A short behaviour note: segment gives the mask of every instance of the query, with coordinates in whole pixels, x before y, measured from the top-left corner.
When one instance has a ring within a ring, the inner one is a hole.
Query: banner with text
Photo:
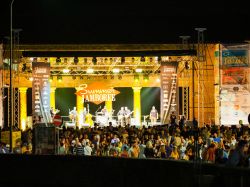
[[[238,46],[227,46],[225,45],[222,47],[221,56],[220,72],[221,76],[221,88],[220,97],[221,107],[220,111],[221,121],[221,125],[235,125],[239,124],[239,120],[243,120],[243,124],[248,124],[248,115],[250,111],[250,75],[249,56],[248,45],[242,48],[242,46],[236,47]]]
[[[162,124],[166,124],[169,123],[171,113],[174,112],[175,115],[178,116],[178,91],[178,87],[177,82],[178,84],[177,76],[177,72],[178,62],[165,62],[167,63],[162,63],[161,68],[161,122]]]
[[[33,107],[32,105],[33,117],[33,122],[38,123],[42,122],[43,123],[47,123],[51,121],[50,112],[50,85],[49,81],[50,73],[50,63],[38,62],[33,62],[32,65],[33,78],[32,89],[32,99]]]
[[[115,96],[120,93],[120,92],[112,88],[110,88],[101,83],[96,82],[89,85],[85,84],[80,85],[79,88],[80,88],[76,93],[76,95],[81,96],[84,102],[91,102],[97,104],[97,105],[103,102],[108,101],[115,101]]]

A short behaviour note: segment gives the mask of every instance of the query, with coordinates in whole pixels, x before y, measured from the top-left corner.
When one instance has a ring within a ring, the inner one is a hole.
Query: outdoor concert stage
[[[13,94],[9,97],[10,90],[9,85],[9,72],[7,68],[2,69],[1,84],[3,91],[0,96],[3,100],[3,105],[0,109],[1,115],[4,114],[0,126],[7,127],[12,119],[13,125],[23,130],[27,127],[31,127],[34,123],[47,122],[54,122],[60,125],[63,121],[72,126],[71,111],[75,108],[75,124],[80,127],[97,123],[107,126],[111,121],[114,126],[119,123],[117,114],[122,107],[126,107],[132,112],[130,116],[132,125],[147,125],[151,122],[150,111],[154,105],[159,115],[157,124],[168,124],[170,115],[173,111],[178,120],[181,115],[186,117],[187,121],[192,121],[194,117],[198,120],[200,127],[206,123],[223,125],[238,124],[239,118],[244,118],[242,123],[247,124],[246,112],[249,107],[249,78],[247,59],[247,50],[243,47],[215,44],[191,47],[185,44],[128,44],[124,45],[116,44],[89,45],[20,45],[15,55],[14,61],[17,62],[14,67],[12,80]],[[98,113],[105,105],[109,116],[108,120]],[[206,47],[202,58],[197,58],[197,48]],[[1,49],[1,63],[6,63],[9,58]],[[50,109],[61,111],[54,114],[58,116],[54,120]],[[237,90],[237,98],[242,98],[242,100],[231,98]],[[233,117],[229,119],[225,118],[222,112],[227,114]],[[13,118],[9,117],[10,109],[13,113]]]

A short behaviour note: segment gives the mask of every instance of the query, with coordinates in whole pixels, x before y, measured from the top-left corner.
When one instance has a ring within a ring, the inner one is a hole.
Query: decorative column
[[[54,109],[55,109],[55,102],[56,104],[55,99],[55,93],[56,87],[51,87],[50,90],[50,107]]]
[[[26,96],[27,90],[29,88],[25,87],[21,87],[19,88],[20,96],[20,116],[21,126],[21,130],[23,130],[23,132],[26,128],[27,114],[27,94]]]
[[[105,101],[105,105],[107,110],[109,113],[110,115],[112,111],[112,100],[109,101]]]
[[[134,98],[134,114],[133,112],[134,116],[136,125],[141,125],[141,97],[140,95],[141,87],[131,87],[133,88]]]
[[[82,96],[78,96],[77,94],[76,102],[77,116],[78,116],[77,119],[78,127],[81,128],[84,123],[83,118],[84,101],[84,99]],[[78,87],[77,87],[75,88],[77,92],[78,91],[82,89]]]

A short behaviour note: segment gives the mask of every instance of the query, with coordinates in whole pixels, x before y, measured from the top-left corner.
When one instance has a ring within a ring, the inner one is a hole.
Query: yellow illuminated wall
[[[21,130],[25,130],[26,126],[27,116],[27,95],[26,97],[27,89],[29,88],[25,87],[21,87],[19,88],[20,96],[20,114]]]

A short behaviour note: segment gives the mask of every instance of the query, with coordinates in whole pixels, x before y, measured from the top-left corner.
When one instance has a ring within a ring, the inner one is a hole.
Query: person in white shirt
[[[91,156],[92,150],[92,149],[89,144],[89,141],[86,141],[86,144],[84,148],[84,155],[89,156]]]

